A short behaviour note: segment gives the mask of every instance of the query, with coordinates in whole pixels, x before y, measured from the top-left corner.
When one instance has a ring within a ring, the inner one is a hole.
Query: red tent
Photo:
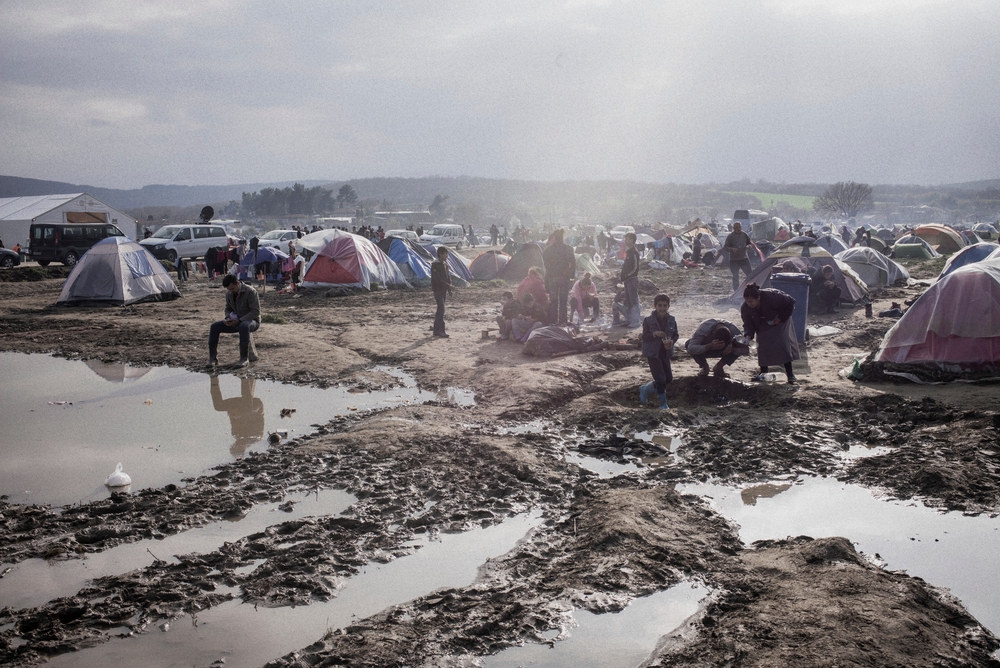
[[[296,241],[297,247],[315,254],[306,266],[302,280],[302,287],[327,287],[334,286],[371,288],[371,284],[375,283],[384,287],[390,285],[407,285],[407,281],[395,263],[375,244],[366,238],[336,229],[330,229],[309,234]]]

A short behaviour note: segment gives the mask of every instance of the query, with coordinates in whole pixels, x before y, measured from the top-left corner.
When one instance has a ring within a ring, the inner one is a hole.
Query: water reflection
[[[210,391],[214,409],[219,412],[227,412],[232,435],[235,439],[229,449],[231,454],[236,457],[242,457],[248,447],[257,443],[263,438],[265,423],[263,400],[254,396],[256,377],[241,377],[240,395],[227,399],[223,398],[219,377],[211,374]]]
[[[125,363],[109,363],[98,360],[86,360],[85,364],[98,375],[108,381],[118,383],[124,383],[134,381],[147,374],[151,369],[151,367],[135,367]]]

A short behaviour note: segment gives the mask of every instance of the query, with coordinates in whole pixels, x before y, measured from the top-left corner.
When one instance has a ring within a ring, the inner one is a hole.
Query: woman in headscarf
[[[744,290],[744,302],[741,307],[744,335],[752,340],[756,337],[758,345],[757,354],[761,374],[758,378],[762,380],[771,365],[784,365],[788,384],[797,384],[792,367],[792,361],[799,359],[798,343],[791,318],[794,310],[795,300],[788,294],[776,289],[762,289],[755,283],[750,283]]]

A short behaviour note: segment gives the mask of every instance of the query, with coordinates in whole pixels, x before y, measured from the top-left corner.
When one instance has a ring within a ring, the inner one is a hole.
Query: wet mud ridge
[[[808,382],[798,387],[696,378],[681,359],[668,390],[670,412],[641,409],[636,380],[649,374],[634,351],[612,351],[556,360],[526,360],[512,348],[479,339],[477,326],[492,310],[492,299],[469,289],[448,302],[452,343],[429,340],[426,330],[433,303],[426,294],[383,293],[334,300],[305,295],[283,311],[294,327],[262,329],[257,341],[263,357],[252,373],[289,382],[333,385],[379,359],[403,365],[426,387],[473,387],[478,405],[467,409],[439,401],[339,418],[309,434],[219,467],[213,475],[61,509],[0,503],[0,561],[13,565],[31,558],[70,560],[244,516],[260,503],[289,503],[288,494],[335,489],[349,492],[356,500],[343,514],[289,519],[211,549],[92,580],[78,592],[34,607],[0,609],[0,664],[27,667],[122,636],[150,633],[163,622],[239,599],[246,605],[282,609],[317,605],[338,597],[343,586],[369,565],[404,560],[422,549],[411,540],[498,525],[528,511],[541,518],[513,549],[482,564],[475,582],[426,593],[349,622],[269,664],[275,666],[470,666],[507,647],[526,642],[551,642],[553,630],[565,630],[573,610],[616,612],[636,598],[690,581],[711,591],[698,613],[678,629],[667,629],[645,665],[801,665],[992,666],[1000,642],[950,595],[917,577],[886,570],[855,550],[849,537],[798,537],[744,544],[736,527],[699,496],[681,494],[674,488],[708,481],[739,486],[825,475],[946,510],[994,515],[1000,508],[998,420],[992,401],[959,402]],[[143,304],[136,313],[83,311],[66,315],[46,309],[55,287],[1,286],[19,298],[17,312],[0,320],[2,349],[198,367],[205,351],[188,340],[190,327],[218,309],[218,290],[196,285],[179,305]],[[865,320],[855,320],[842,341],[819,342],[808,351],[813,368],[842,366],[841,348],[868,339]],[[677,307],[691,309],[690,321],[719,314],[701,297],[681,298]],[[388,335],[376,314],[392,313],[398,328]],[[297,351],[309,349],[318,361],[306,366]],[[594,472],[594,462],[619,467],[609,474]]]

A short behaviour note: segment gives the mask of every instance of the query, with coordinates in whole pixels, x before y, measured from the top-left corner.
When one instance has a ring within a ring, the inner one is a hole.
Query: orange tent
[[[958,251],[966,245],[959,234],[953,229],[945,225],[935,224],[929,224],[920,226],[913,230],[912,234],[919,237],[924,240],[935,250],[942,254],[949,254]]]

